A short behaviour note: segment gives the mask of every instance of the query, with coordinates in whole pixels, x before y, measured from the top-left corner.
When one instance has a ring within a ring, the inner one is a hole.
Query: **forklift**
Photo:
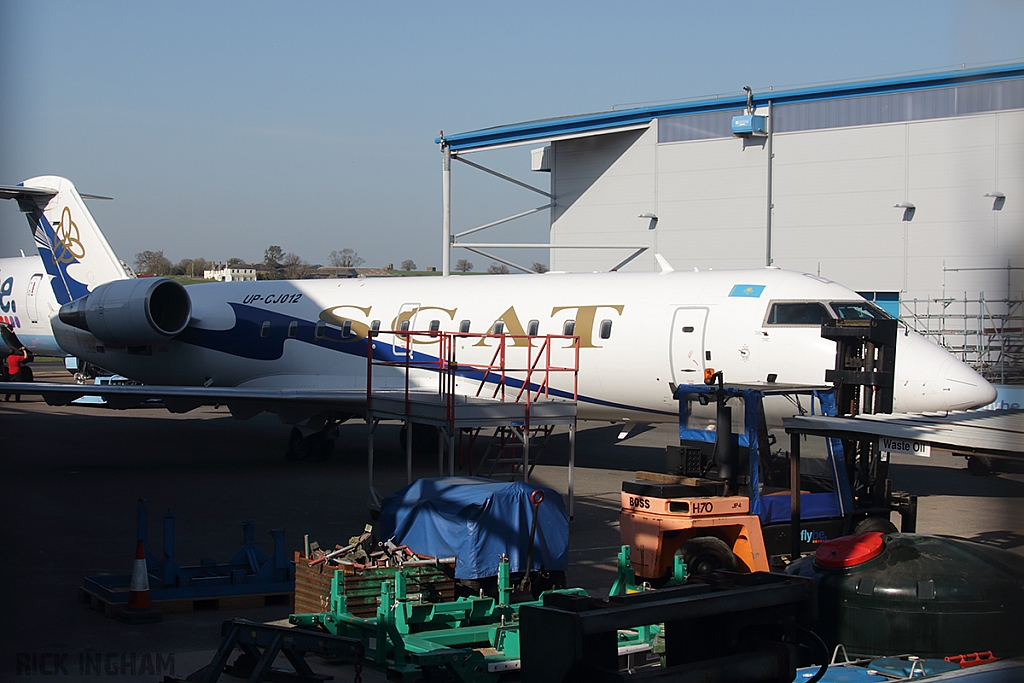
[[[780,570],[801,555],[814,552],[821,542],[846,535],[878,531],[892,534],[898,529],[888,520],[892,511],[900,512],[902,532],[913,533],[916,527],[917,496],[892,491],[887,456],[874,442],[824,439],[819,458],[791,458],[789,452],[771,449],[776,440],[766,427],[765,400],[788,399],[801,414],[848,415],[864,412],[891,412],[896,320],[833,320],[822,323],[822,336],[837,341],[836,369],[825,372],[830,386],[783,385],[770,374],[764,384],[727,385],[722,373],[707,368],[704,384],[678,386],[674,393],[679,402],[680,445],[667,447],[666,473],[637,472],[635,480],[622,482],[620,532],[623,545],[629,545],[636,576],[655,585],[667,579],[677,555],[685,562],[690,574],[698,575],[720,570],[746,572]],[[794,517],[791,500],[800,502]],[[734,408],[740,409],[734,424]]]

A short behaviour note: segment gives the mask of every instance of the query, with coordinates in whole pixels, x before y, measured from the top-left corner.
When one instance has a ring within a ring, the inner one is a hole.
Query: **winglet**
[[[660,267],[660,273],[667,273],[674,272],[674,269],[664,257],[660,253],[656,253],[655,258]]]

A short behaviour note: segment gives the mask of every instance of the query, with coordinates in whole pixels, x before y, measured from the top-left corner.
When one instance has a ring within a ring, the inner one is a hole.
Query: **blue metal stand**
[[[271,531],[274,541],[274,555],[269,556],[259,550],[255,543],[255,526],[253,520],[243,521],[244,543],[227,564],[219,564],[212,558],[203,558],[199,565],[182,567],[176,563],[174,548],[174,517],[169,509],[164,517],[163,560],[158,559],[149,551],[148,532],[148,512],[146,502],[140,498],[137,509],[137,533],[145,548],[151,598],[152,602],[180,600],[214,600],[219,598],[252,596],[264,594],[285,594],[294,592],[294,564],[285,557],[285,530],[276,529]],[[131,577],[127,575],[102,575],[84,578],[83,591],[109,606],[120,606],[126,603]]]

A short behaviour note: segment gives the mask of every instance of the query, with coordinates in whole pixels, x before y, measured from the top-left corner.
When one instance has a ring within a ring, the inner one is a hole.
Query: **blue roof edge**
[[[648,123],[655,118],[685,114],[725,110],[746,107],[746,95],[740,95],[735,97],[719,98],[667,104],[518,123],[454,134],[444,138],[452,151],[456,151],[553,137],[568,134],[603,130]],[[952,85],[1024,77],[1024,62],[981,69],[951,71],[914,76],[790,90],[754,93],[754,105],[790,103],[944,87]],[[434,142],[439,145],[443,138],[437,137]]]

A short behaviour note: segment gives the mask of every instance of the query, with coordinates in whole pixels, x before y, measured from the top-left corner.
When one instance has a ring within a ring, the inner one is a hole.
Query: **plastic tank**
[[[991,650],[998,658],[1024,654],[1024,556],[955,537],[870,533],[826,541],[811,555],[791,564],[786,573],[817,579],[818,617],[816,631],[831,648],[840,642],[852,653],[879,655],[911,654],[923,657],[940,657]]]

